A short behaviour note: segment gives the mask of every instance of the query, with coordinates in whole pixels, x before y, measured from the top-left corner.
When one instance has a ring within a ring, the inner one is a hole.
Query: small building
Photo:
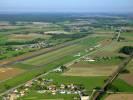
[[[80,100],[89,100],[90,97],[88,96],[82,96],[81,95]]]
[[[75,55],[73,56],[75,57],[80,57],[82,55],[79,53]]]
[[[63,89],[65,89],[65,85],[63,84],[61,84],[60,88]]]
[[[93,48],[88,49],[91,51],[95,49]]]
[[[65,94],[67,92],[65,90],[61,90],[60,93],[61,94]]]
[[[53,71],[58,72],[62,72],[64,71],[60,68],[57,68]]]
[[[33,83],[34,82],[30,81],[26,83],[25,86],[26,87],[31,87]]]

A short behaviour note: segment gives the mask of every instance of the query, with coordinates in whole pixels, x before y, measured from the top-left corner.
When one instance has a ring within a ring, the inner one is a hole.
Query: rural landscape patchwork
[[[23,15],[23,21],[19,21],[22,15],[8,15],[14,19],[12,20],[5,15],[1,15],[0,20],[0,86],[0,95],[2,100],[32,100],[52,99],[63,100],[78,100],[84,98],[91,98],[95,97],[101,99],[112,100],[118,96],[129,98],[133,98],[133,64],[132,55],[133,47],[133,22],[132,18],[123,16],[95,16],[95,17],[76,14],[72,15],[72,14],[65,15],[65,14],[58,15],[54,15],[48,14],[44,15],[38,15],[38,19],[34,18],[35,15]],[[44,19],[40,17],[45,16]],[[51,18],[48,16],[53,16]]]
[[[128,13],[124,14],[103,13],[40,13],[0,13],[0,100],[133,100],[133,15]]]

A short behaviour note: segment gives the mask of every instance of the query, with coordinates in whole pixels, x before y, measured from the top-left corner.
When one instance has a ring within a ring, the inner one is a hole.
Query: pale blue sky
[[[133,0],[0,0],[0,12],[121,12],[133,12]]]

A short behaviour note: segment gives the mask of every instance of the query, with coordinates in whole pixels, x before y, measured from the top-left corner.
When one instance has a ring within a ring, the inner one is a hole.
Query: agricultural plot
[[[13,34],[9,35],[8,40],[9,41],[24,41],[33,40],[37,38],[49,39],[51,36],[49,35],[43,35],[35,33],[30,33],[28,34]]]
[[[36,57],[29,60],[25,61],[25,63],[33,65],[42,65],[49,62],[53,61],[60,58],[71,54],[82,49],[82,46],[76,45],[72,45],[74,46],[66,47],[64,48],[50,53]]]
[[[132,100],[133,96],[133,94],[128,94],[124,93],[126,94],[122,93],[124,94],[120,93],[122,94],[113,94],[109,95],[106,99],[105,97],[105,100]]]
[[[98,64],[93,64],[89,63],[91,64],[81,61],[83,62],[79,62],[74,64],[70,66],[70,70],[64,73],[63,75],[70,76],[108,76],[116,69],[117,65],[111,65],[101,64],[101,65],[97,63]]]
[[[10,78],[20,74],[24,72],[24,70],[18,68],[14,68],[8,67],[10,68],[0,68],[0,81],[9,79]]]

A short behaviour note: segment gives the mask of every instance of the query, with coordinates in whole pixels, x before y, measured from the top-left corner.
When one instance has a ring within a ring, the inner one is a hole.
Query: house
[[[62,72],[64,71],[60,68],[57,68],[53,70],[56,72]]]
[[[82,55],[79,53],[75,55],[73,56],[75,57],[80,57]]]
[[[18,93],[18,90],[16,89],[12,92],[17,93]]]
[[[25,95],[25,91],[20,91],[20,95],[23,96]]]
[[[71,91],[67,91],[67,94],[71,94]]]
[[[93,47],[97,48],[101,46],[101,45],[102,44],[99,44]]]
[[[95,60],[91,58],[87,57],[83,59],[85,60],[84,61],[94,62]]]
[[[9,100],[16,100],[17,98],[16,94],[11,94]]]
[[[63,84],[61,84],[60,88],[63,89],[65,89],[65,85]]]
[[[61,94],[65,94],[67,92],[65,90],[61,90],[60,93]]]
[[[90,59],[85,61],[93,62],[96,60]]]
[[[91,51],[95,49],[93,48],[88,49]]]
[[[56,95],[56,90],[52,90],[51,93],[52,91],[52,95]]]
[[[56,85],[52,85],[48,86],[48,89],[51,90],[56,90]]]
[[[36,91],[41,94],[46,92],[46,90],[38,90],[40,91]]]
[[[89,100],[89,96],[80,96],[80,100]]]
[[[27,91],[30,89],[26,88],[23,90]]]
[[[26,87],[31,87],[33,82],[31,81],[30,81],[26,83],[25,86]]]

